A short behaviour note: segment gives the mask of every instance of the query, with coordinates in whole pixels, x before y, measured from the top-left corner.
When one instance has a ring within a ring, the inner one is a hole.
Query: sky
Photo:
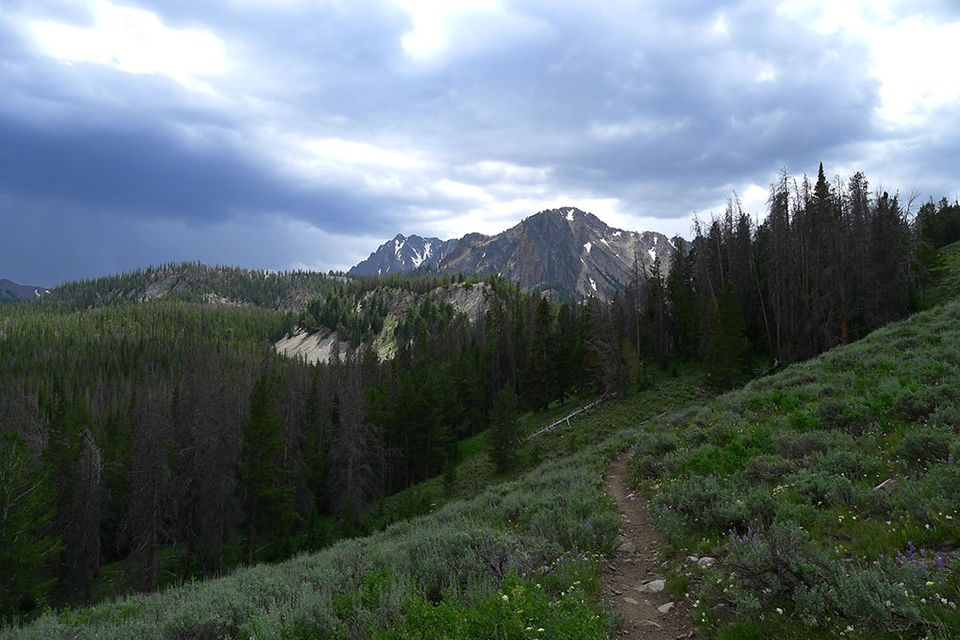
[[[347,269],[397,233],[450,238],[470,232],[496,233],[541,210],[570,204],[592,212],[614,227],[690,236],[692,216],[710,217],[736,192],[748,212],[762,218],[769,186],[779,171],[814,174],[822,160],[830,177],[864,171],[874,187],[927,197],[956,199],[960,189],[960,3],[953,0],[621,0],[203,0],[0,0],[0,277],[42,286],[184,259],[268,269]]]

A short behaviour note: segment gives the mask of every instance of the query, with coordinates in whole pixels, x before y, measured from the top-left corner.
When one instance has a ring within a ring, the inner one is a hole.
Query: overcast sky
[[[768,185],[782,167],[796,174],[813,173],[822,159],[830,176],[864,170],[874,187],[954,199],[960,189],[960,2],[949,0],[632,0],[384,0],[0,0],[0,277],[42,286],[169,261],[188,260],[266,268],[346,269],[396,233],[454,237],[472,231],[495,233],[542,209],[574,204],[619,227],[689,235],[691,215],[717,211],[736,190],[750,212],[763,215]]]

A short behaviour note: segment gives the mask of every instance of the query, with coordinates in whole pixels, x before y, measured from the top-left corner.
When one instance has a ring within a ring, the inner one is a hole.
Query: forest
[[[873,193],[863,174],[828,182],[821,166],[815,181],[783,175],[771,188],[768,214],[759,225],[732,199],[723,214],[695,225],[694,239],[682,245],[674,264],[639,268],[613,301],[556,301],[522,290],[498,277],[425,275],[353,281],[319,274],[276,274],[190,265],[164,265],[165,296],[148,296],[153,271],[64,285],[40,301],[0,306],[0,599],[0,619],[26,619],[46,607],[77,605],[227,572],[242,565],[275,561],[371,530],[370,508],[377,501],[425,479],[448,473],[459,456],[458,442],[487,431],[496,469],[506,474],[518,439],[516,413],[538,412],[574,396],[622,395],[642,390],[687,364],[702,368],[705,384],[719,391],[851,341],[925,306],[930,275],[937,269],[938,249],[960,239],[960,204],[926,202],[916,211],[887,192]],[[296,327],[337,329],[356,347],[330,362],[313,365],[279,357],[270,345]],[[365,341],[381,328],[395,290],[418,294],[397,328],[397,353],[381,361]],[[476,324],[430,294],[446,287],[483,287],[486,310]]]

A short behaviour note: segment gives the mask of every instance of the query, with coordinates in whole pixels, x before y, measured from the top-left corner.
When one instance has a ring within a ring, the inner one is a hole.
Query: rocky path
[[[690,600],[673,596],[665,589],[661,552],[663,545],[662,537],[653,524],[648,509],[648,501],[629,487],[628,463],[631,453],[623,453],[611,464],[605,481],[607,491],[617,502],[621,523],[622,544],[605,567],[602,577],[604,587],[615,609],[625,621],[619,637],[631,639],[674,640],[696,637],[695,628],[690,621]]]

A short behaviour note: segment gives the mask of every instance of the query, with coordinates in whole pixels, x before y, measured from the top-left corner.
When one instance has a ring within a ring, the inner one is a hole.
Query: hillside
[[[329,318],[329,312],[316,305],[308,305],[308,311],[303,317],[304,323],[275,343],[275,350],[284,356],[302,359],[308,363],[327,362],[336,354],[346,355],[365,345],[371,347],[381,360],[396,356],[398,348],[420,316],[430,313],[429,308],[448,309],[451,315],[460,313],[475,326],[487,312],[491,288],[485,283],[442,284],[438,280],[434,289],[422,292],[381,284],[378,279],[369,285],[356,285],[352,296],[342,304],[340,318]],[[358,322],[364,326],[358,330],[351,327]]]
[[[273,566],[259,566],[228,577],[57,616],[47,614],[25,628],[5,631],[4,638],[89,637],[314,637],[477,637],[499,633],[511,639],[544,627],[544,637],[600,638],[613,631],[598,585],[599,553],[609,553],[616,544],[617,518],[601,488],[605,465],[624,443],[633,442],[636,482],[653,498],[654,514],[671,544],[666,579],[677,598],[694,600],[697,623],[725,638],[780,637],[953,637],[957,629],[959,505],[957,413],[960,401],[951,382],[960,374],[960,303],[954,302],[877,331],[857,344],[835,350],[708,402],[663,411],[644,400],[664,396],[660,389],[605,405],[554,438],[592,438],[599,424],[617,432],[611,439],[542,465],[513,482],[495,485],[469,500],[452,502],[431,514],[397,524],[372,537],[340,543],[326,551]],[[717,558],[710,568],[690,566],[687,555]]]
[[[221,266],[209,266],[197,263],[172,263],[112,276],[66,283],[55,288],[43,299],[47,304],[66,309],[81,309],[142,302],[159,298],[219,305],[250,305],[279,310],[302,310],[311,299],[323,296],[333,283],[340,281],[340,277],[305,271],[273,272]]]
[[[663,275],[669,271],[676,249],[673,242],[660,233],[627,231],[610,227],[594,215],[571,206],[558,209],[542,211],[525,219],[510,229],[493,236],[470,234],[458,239],[446,241],[428,238],[398,236],[383,245],[367,259],[350,270],[350,275],[367,275],[429,268],[445,272],[486,275],[499,274],[529,291],[549,292],[563,299],[582,299],[593,295],[608,301],[635,276],[634,262],[636,258],[641,276],[659,258]]]
[[[30,300],[50,292],[46,289],[41,287],[22,285],[18,284],[7,279],[0,279],[0,303],[10,302],[14,302],[22,300]]]
[[[960,631],[960,554],[960,435],[960,301],[955,301],[875,332],[862,341],[752,383],[705,406],[687,409],[637,438],[633,470],[638,488],[653,495],[653,512],[676,552],[670,578],[697,585],[700,621],[709,627],[731,628],[729,637],[811,637],[812,628],[825,637],[955,637]],[[706,573],[691,570],[686,555],[717,556],[717,565]]]

